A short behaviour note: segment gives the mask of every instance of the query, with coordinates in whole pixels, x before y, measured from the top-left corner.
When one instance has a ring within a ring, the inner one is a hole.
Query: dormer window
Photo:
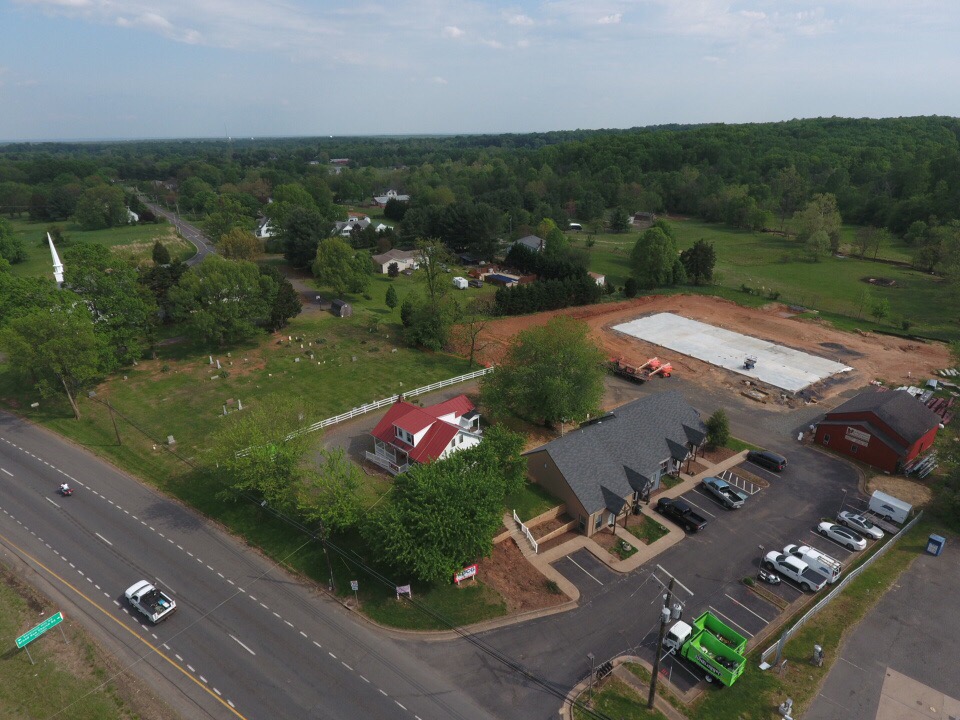
[[[414,439],[412,434],[406,431],[399,427],[395,426],[396,430],[396,437],[410,445],[414,445]]]

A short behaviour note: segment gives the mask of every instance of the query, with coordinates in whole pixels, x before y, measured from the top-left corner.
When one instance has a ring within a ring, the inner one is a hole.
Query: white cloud
[[[462,37],[465,33],[463,30],[456,26],[445,26],[442,31],[442,36],[449,38],[458,38]]]
[[[447,85],[448,81],[442,77],[438,76],[436,76],[431,79],[432,83],[440,85]]]
[[[619,24],[622,19],[622,13],[615,13],[614,14],[603,16],[597,19],[596,23],[602,25],[615,24]]]
[[[521,13],[514,14],[507,17],[507,21],[510,25],[523,26],[530,26],[534,25],[534,20],[530,17]]]

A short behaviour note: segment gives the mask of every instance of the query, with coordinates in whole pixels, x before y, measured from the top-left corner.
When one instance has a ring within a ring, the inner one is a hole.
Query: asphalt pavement
[[[179,232],[182,236],[196,247],[197,253],[185,263],[191,266],[198,264],[209,254],[216,254],[215,245],[194,225],[180,218],[178,214],[172,212],[154,203],[149,202],[141,197],[141,199],[148,208],[158,216],[166,218]]]
[[[955,546],[948,544],[942,556],[921,555],[853,632],[843,647],[820,692],[805,715],[805,720],[832,720],[839,717],[849,720],[872,720],[878,718],[960,717],[960,665],[957,661],[957,649],[960,645],[960,625],[956,621],[956,598],[960,593],[960,557]],[[889,685],[891,670],[954,699],[953,710],[932,704],[935,693],[917,691],[902,681],[892,691]]]
[[[412,656],[409,645],[388,638],[358,620],[338,603],[312,589],[193,512],[155,492],[84,451],[39,428],[5,414],[0,414],[0,550],[8,561],[16,560],[30,569],[25,577],[58,598],[68,621],[79,621],[130,669],[141,674],[185,717],[234,718],[456,718],[483,720],[494,717],[440,671]],[[178,611],[155,627],[129,609],[122,592],[141,578],[158,584],[177,601]],[[55,489],[65,480],[77,489],[71,498],[59,497]]]

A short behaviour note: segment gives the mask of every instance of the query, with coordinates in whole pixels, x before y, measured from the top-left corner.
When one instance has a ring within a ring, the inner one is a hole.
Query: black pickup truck
[[[705,527],[707,520],[692,509],[687,503],[680,499],[661,498],[657,503],[655,507],[656,511],[669,518],[689,532],[694,533],[700,531]]]

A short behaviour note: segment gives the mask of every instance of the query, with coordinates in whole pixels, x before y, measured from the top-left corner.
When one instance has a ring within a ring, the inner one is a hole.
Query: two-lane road
[[[182,236],[196,247],[198,253],[186,261],[186,265],[195,265],[201,262],[207,255],[216,253],[215,247],[199,228],[185,221],[176,214],[154,203],[149,202],[141,195],[141,201],[154,213],[167,219],[179,232]]]
[[[68,603],[64,609],[117,652],[120,661],[155,684],[163,697],[178,696],[176,706],[190,717],[241,718],[447,719],[487,720],[492,717],[439,672],[410,653],[409,646],[386,638],[354,620],[350,613],[190,511],[50,433],[8,415],[0,414],[0,549],[21,559]],[[128,606],[122,592],[142,577],[160,585],[176,599],[178,611],[154,628]],[[62,498],[54,491],[65,479],[77,489],[72,497]]]

